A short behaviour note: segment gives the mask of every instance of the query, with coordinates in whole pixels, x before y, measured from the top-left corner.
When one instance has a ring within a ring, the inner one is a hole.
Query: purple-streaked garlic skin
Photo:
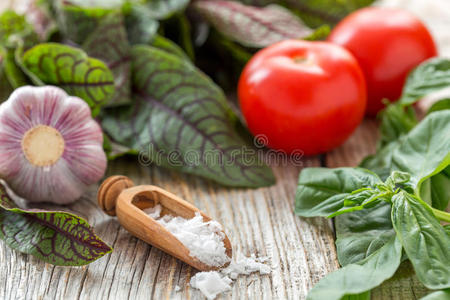
[[[62,89],[53,86],[35,87],[27,86],[16,89],[10,96],[8,100],[0,105],[0,177],[6,181],[16,194],[31,202],[50,202],[60,204],[68,204],[78,199],[86,190],[89,185],[95,183],[101,179],[106,169],[107,161],[103,148],[103,135],[100,126],[92,119],[90,109],[86,102],[77,97],[68,96]],[[42,137],[46,137],[46,142],[42,143]]]

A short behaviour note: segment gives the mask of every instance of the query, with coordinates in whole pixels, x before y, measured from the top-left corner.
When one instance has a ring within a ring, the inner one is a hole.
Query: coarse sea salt
[[[233,259],[230,263],[230,258],[226,254],[226,250],[223,241],[225,237],[221,225],[215,221],[204,222],[202,216],[198,213],[191,219],[187,219],[166,215],[161,217],[162,206],[158,205],[143,211],[163,226],[170,232],[188,248],[191,256],[196,258],[206,264],[213,266],[220,267],[229,262],[229,266],[218,271],[198,272],[190,280],[191,287],[198,289],[209,299],[213,299],[219,294],[231,290],[231,285],[234,279],[237,279],[239,275],[247,275],[257,272],[263,275],[270,274],[271,270],[269,266],[265,264],[268,258],[257,258],[253,253],[250,257],[246,257],[238,253],[233,255]]]
[[[248,275],[257,272],[261,274],[261,275],[270,274],[271,270],[269,266],[263,263],[263,262],[267,261],[267,258],[256,258],[253,253],[250,257],[246,257],[238,255],[238,258],[234,258],[228,267],[219,271],[201,272],[195,274],[191,279],[190,283],[191,287],[198,289],[209,299],[214,299],[219,294],[231,290],[231,284],[233,280],[238,278],[239,275]]]
[[[143,210],[145,212],[163,226],[188,248],[190,252],[190,256],[195,258],[208,265],[216,267],[221,267],[230,261],[229,257],[226,253],[226,249],[223,241],[225,237],[222,227],[218,222],[212,221],[204,222],[200,213],[196,213],[194,217],[190,219],[186,219],[181,217],[176,217],[169,215],[161,216],[162,207],[159,204],[151,208]]]

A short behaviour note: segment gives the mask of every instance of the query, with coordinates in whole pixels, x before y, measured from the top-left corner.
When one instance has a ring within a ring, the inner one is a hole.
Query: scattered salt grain
[[[225,237],[221,225],[215,221],[204,222],[203,217],[198,213],[191,219],[187,219],[166,215],[161,217],[161,205],[156,205],[155,207],[143,210],[150,216],[162,225],[190,250],[190,255],[209,265],[219,267],[224,265],[231,260],[226,254],[226,249],[223,241]],[[209,299],[213,299],[219,294],[231,290],[231,283],[240,275],[247,275],[257,272],[263,275],[271,273],[271,268],[265,264],[268,258],[257,258],[253,253],[249,258],[235,253],[229,266],[219,271],[199,272],[192,277],[190,281],[191,287],[198,289]],[[177,285],[175,291],[181,290]]]
[[[231,286],[232,280],[225,275],[221,275],[219,272],[213,271],[208,272],[200,272],[191,278],[190,283],[191,287],[198,289],[209,299],[214,299],[219,294],[231,290]]]
[[[168,215],[161,217],[161,212],[162,208],[159,204],[151,208],[143,210],[145,212],[163,226],[170,232],[188,248],[190,252],[190,256],[195,258],[208,265],[217,267],[221,267],[230,261],[230,259],[226,253],[226,249],[223,241],[225,237],[222,227],[218,222],[212,221],[204,222],[203,218],[200,213],[196,213],[194,218],[190,219],[185,219],[181,217],[176,217]]]
[[[209,300],[214,299],[219,294],[231,290],[231,283],[240,275],[248,275],[257,272],[261,274],[261,275],[270,274],[271,268],[262,262],[267,261],[267,258],[256,258],[254,254],[249,257],[245,257],[241,255],[235,256],[229,266],[219,271],[201,272],[197,273],[193,278],[192,276],[190,283],[191,287],[199,289]]]
[[[220,271],[230,277],[230,278],[235,279],[240,275],[248,275],[252,273],[257,272],[263,275],[270,274],[271,270],[269,266],[263,263],[263,262],[267,261],[267,258],[256,258],[253,253],[250,257],[246,257],[242,256],[234,259],[227,268]]]

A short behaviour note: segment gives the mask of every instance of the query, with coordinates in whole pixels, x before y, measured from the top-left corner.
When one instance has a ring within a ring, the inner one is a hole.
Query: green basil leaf
[[[54,265],[67,266],[75,266],[86,265],[111,252],[113,249],[103,242],[99,237],[95,235],[89,224],[83,219],[71,213],[56,211],[46,211],[34,209],[27,210],[18,208],[9,196],[4,186],[0,183],[0,238],[4,240],[7,245],[23,253],[30,254],[46,262]]]
[[[381,120],[379,128],[380,135],[380,139],[377,145],[377,149],[380,149],[389,143],[396,140],[402,136],[406,134],[413,128],[417,125],[418,121],[415,112],[413,108],[409,106],[405,107],[400,103],[396,102],[386,106],[386,108],[381,111],[379,115]]]
[[[445,110],[449,110],[450,108],[450,99],[442,99],[432,104],[427,111],[427,114],[429,114],[436,111]]]
[[[411,174],[415,182],[416,192],[420,196],[421,183],[432,176],[439,173],[448,166],[450,159],[450,139],[449,135],[450,131],[450,110],[445,110],[432,113],[426,117],[406,135],[398,140],[388,144],[375,155],[367,158],[359,166],[367,168],[372,170],[383,178],[387,174],[395,170],[406,172]]]
[[[449,204],[450,198],[450,177],[444,172],[440,172],[442,173],[437,174],[426,180],[422,183],[421,190],[420,198],[433,207],[440,210],[445,210]],[[450,169],[448,166],[447,169]]]
[[[89,105],[94,116],[98,114],[101,106],[109,100],[113,96],[114,90],[114,81],[112,73],[104,63],[99,60],[88,57],[85,52],[79,49],[60,44],[52,43],[48,43],[38,45],[25,52],[22,58],[22,63],[26,70],[38,78],[40,82],[34,82],[38,84],[47,84],[59,86],[72,95],[77,96],[85,100]]]
[[[377,146],[378,149],[408,133],[418,123],[415,111],[411,105],[419,100],[426,95],[440,90],[450,86],[450,80],[447,78],[450,73],[450,60],[441,58],[434,58],[424,62],[410,73],[406,82],[401,99],[397,103],[392,103],[385,108],[379,115],[381,119],[380,130],[381,137]],[[445,99],[436,103],[429,109],[428,113],[440,110],[448,109],[450,101]]]
[[[363,260],[355,264],[349,264],[338,270],[325,276],[310,290],[307,296],[307,300],[316,300],[328,299],[326,300],[340,299],[346,295],[359,294],[368,291],[377,286],[387,279],[393,276],[400,264],[402,255],[402,247],[399,241],[395,237],[391,237],[391,239],[383,246]]]
[[[447,290],[444,290],[432,292],[424,297],[423,297],[419,300],[446,300],[450,299],[450,289],[445,289]]]
[[[409,105],[419,100],[424,96],[450,86],[450,60],[445,58],[438,57],[427,60],[414,69],[409,75],[403,90],[400,102],[404,105]]]
[[[222,92],[213,82],[190,63],[178,57],[149,46],[135,46],[132,51],[132,80],[136,98],[134,105],[127,108],[106,110],[101,125],[114,141],[140,152],[141,157],[149,157],[151,161],[158,165],[205,177],[226,185],[253,187],[270,185],[275,181],[270,168],[261,161],[255,153],[249,155],[250,148],[233,129],[233,123],[238,122]]]
[[[413,129],[409,133],[392,155],[392,169],[410,173],[417,181],[417,194],[420,194],[420,187],[421,183],[430,177],[440,172],[450,164],[450,111],[439,111],[429,115]]]
[[[450,237],[450,224],[445,225],[443,226],[445,231],[446,231],[447,235],[449,235]]]
[[[232,1],[223,1],[201,0],[193,3],[192,6],[209,22],[220,32],[229,38],[246,46],[253,47],[264,47],[286,39],[297,39],[309,36],[314,32],[300,21],[301,20],[287,9],[277,5],[270,5],[264,8],[249,6]]]
[[[395,235],[390,218],[391,205],[386,202],[381,202],[374,207],[339,216],[335,218],[336,237],[336,246],[339,263],[343,266],[361,261],[380,248]]]
[[[124,25],[122,15],[118,13],[111,13],[104,17],[96,28],[83,43],[82,48],[86,51],[89,56],[96,58],[104,62],[112,72],[114,78],[115,92],[113,97],[108,103],[108,105],[119,105],[131,102],[131,83],[130,76],[131,63],[129,54],[131,50]]]
[[[151,46],[165,51],[166,52],[176,56],[186,61],[187,62],[191,62],[191,61],[184,51],[175,43],[172,41],[164,37],[159,35],[156,35],[150,43]]]
[[[300,216],[309,217],[321,216],[326,217],[343,207],[345,198],[353,191],[361,188],[372,187],[381,182],[377,175],[368,170],[359,168],[338,168],[334,169],[322,168],[305,168],[300,173],[299,180],[296,194],[295,213]]]
[[[374,189],[368,188],[364,188],[359,190],[354,191],[348,195],[344,198],[343,207],[342,207],[333,213],[328,216],[328,218],[336,217],[336,216],[364,209],[375,205],[382,201],[380,198],[380,191]]]
[[[392,222],[398,238],[402,244],[409,259],[413,265],[417,276],[422,283],[427,287],[431,289],[442,289],[450,287],[450,237],[433,214],[433,212],[420,202],[420,200],[414,196],[404,192],[400,192],[392,198]]]
[[[371,298],[371,292],[369,291],[367,291],[362,293],[353,295],[347,295],[340,299],[343,300],[370,300]]]
[[[386,180],[394,169],[393,169],[392,165],[392,161],[393,151],[399,147],[405,137],[401,137],[399,140],[391,142],[380,149],[374,155],[370,155],[364,158],[360,163],[359,167],[365,168],[370,170],[377,174],[382,180]]]
[[[149,9],[142,4],[130,3],[130,2],[125,4],[122,10],[125,17],[125,22],[126,26],[127,34],[129,41],[132,45],[139,44],[148,44],[155,36],[159,27],[159,22],[153,18],[152,13]]]

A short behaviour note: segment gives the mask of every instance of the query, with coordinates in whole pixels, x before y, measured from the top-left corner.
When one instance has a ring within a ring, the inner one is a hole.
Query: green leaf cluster
[[[430,294],[428,298],[444,296],[450,287],[450,238],[448,226],[443,226],[440,221],[450,222],[450,214],[444,211],[448,206],[450,198],[450,111],[445,105],[428,113],[421,122],[416,121],[416,115],[399,109],[400,105],[396,103],[387,107],[381,129],[381,141],[377,153],[365,159],[358,168],[309,168],[302,171],[299,178],[295,209],[296,214],[307,217],[322,216],[335,217],[336,243],[339,261],[343,268],[323,278],[309,293],[308,299],[342,299],[349,296],[364,296],[384,281],[392,277],[403,260],[410,260],[419,281],[427,288],[441,291]],[[404,89],[404,94],[399,102],[406,109],[411,109],[413,96],[416,100],[430,92],[446,87],[446,77],[441,75],[450,69],[444,59],[435,59],[424,63],[412,72]],[[400,245],[400,250],[393,250],[393,244]],[[391,254],[382,256],[385,251]],[[390,118],[389,124],[386,118]]]

